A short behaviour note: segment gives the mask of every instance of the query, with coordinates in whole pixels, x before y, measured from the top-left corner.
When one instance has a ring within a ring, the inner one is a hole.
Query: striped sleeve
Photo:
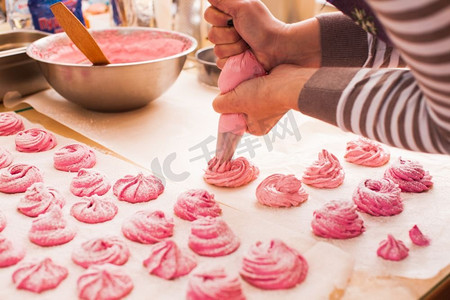
[[[388,45],[371,34],[366,32],[351,19],[338,11],[337,13],[328,13],[317,16],[319,23],[321,35],[322,57],[322,67],[371,67],[375,68],[396,67],[404,67],[405,63],[401,58],[399,52],[393,47]]]
[[[425,152],[450,154],[450,2],[446,0],[370,0],[369,3],[383,25],[391,40],[410,69],[395,69],[391,68],[377,69],[376,56],[372,59],[374,68],[321,68],[306,84],[299,97],[299,110],[336,125],[343,129],[398,147]],[[317,113],[324,105],[328,106],[327,113]]]
[[[397,49],[392,46],[387,45],[386,43],[371,34],[367,33],[367,44],[368,46],[367,57],[362,67],[379,68],[389,68],[406,67],[406,63],[401,57],[400,53]]]

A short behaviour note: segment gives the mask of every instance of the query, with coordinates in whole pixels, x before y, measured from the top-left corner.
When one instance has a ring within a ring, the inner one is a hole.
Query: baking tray
[[[0,103],[8,92],[17,92],[22,96],[34,93],[49,87],[39,68],[37,63],[26,55],[26,49],[29,44],[36,40],[48,35],[48,33],[32,30],[16,30],[3,33],[0,33]]]

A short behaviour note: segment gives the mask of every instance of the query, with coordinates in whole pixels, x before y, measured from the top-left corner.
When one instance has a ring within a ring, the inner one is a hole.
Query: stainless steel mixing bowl
[[[26,49],[29,44],[50,34],[33,30],[15,30],[0,34],[0,103],[4,96],[9,92],[17,92],[23,96],[27,95],[49,88],[47,81],[43,76],[36,62],[26,55]]]
[[[48,59],[48,54],[55,45],[73,44],[64,32],[43,38],[31,44],[27,49],[27,54],[38,62],[42,72],[49,83],[58,93],[68,100],[91,110],[106,112],[120,112],[140,108],[162,95],[177,79],[184,65],[187,54],[191,53],[197,46],[197,41],[188,35],[172,31],[167,31],[153,28],[137,27],[119,27],[117,28],[90,31],[96,39],[103,34],[109,37],[114,34],[127,35],[138,34],[142,36],[143,31],[145,38],[164,37],[176,39],[182,41],[185,45],[183,51],[174,55],[158,59],[139,62],[111,64],[104,66],[95,66],[88,64],[80,64],[56,62]]]
[[[217,87],[218,83],[218,78],[220,74],[221,70],[217,67],[216,62],[217,58],[214,53],[214,47],[207,47],[198,50],[195,54],[198,64],[198,80],[203,83],[208,84],[206,85]]]

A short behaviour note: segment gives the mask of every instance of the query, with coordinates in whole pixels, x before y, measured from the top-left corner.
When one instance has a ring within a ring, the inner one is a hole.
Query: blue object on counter
[[[120,19],[118,10],[116,1],[113,0],[111,3],[112,7],[113,14],[112,15],[114,23],[116,26],[120,26],[121,25],[121,21]]]
[[[65,0],[61,1],[55,0],[28,0],[28,5],[32,18],[35,29],[51,33],[55,33],[63,31],[56,19],[51,11],[50,6],[58,2],[63,2],[72,13],[80,20],[83,25],[85,25],[84,19],[82,13],[82,7],[81,9],[82,1],[80,0]]]

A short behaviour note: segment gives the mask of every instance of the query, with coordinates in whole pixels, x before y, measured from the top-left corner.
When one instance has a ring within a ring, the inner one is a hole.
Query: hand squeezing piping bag
[[[261,64],[257,60],[253,53],[249,49],[238,55],[229,57],[218,79],[218,86],[222,94],[232,90],[242,82],[253,78],[265,75],[266,72]],[[219,161],[219,165],[225,162],[230,161],[240,140],[247,128],[246,120],[244,114],[233,113],[231,114],[223,114],[220,116],[219,123],[218,138],[216,148],[216,157]]]

